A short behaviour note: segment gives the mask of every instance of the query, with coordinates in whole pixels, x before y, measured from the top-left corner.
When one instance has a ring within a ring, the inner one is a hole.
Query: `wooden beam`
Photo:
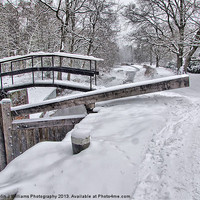
[[[13,121],[12,126],[12,130],[20,130],[36,128],[50,127],[59,126],[70,125],[74,125],[80,122],[85,116],[86,115],[79,115],[75,116],[66,116],[60,117],[42,118],[37,119],[17,120]]]
[[[139,83],[135,83],[118,86],[111,87],[107,89],[103,89],[89,92],[82,94],[73,95],[72,97],[69,97],[52,100],[48,100],[39,104],[34,105],[25,105],[18,107],[12,108],[12,115],[30,114],[40,112],[44,112],[52,110],[75,106],[80,105],[95,104],[93,103],[104,101],[121,98],[145,94],[162,91],[179,88],[185,87],[189,87],[189,75],[178,75],[176,76],[152,80]]]
[[[11,107],[11,100],[9,99],[4,99],[1,101],[1,105],[2,121],[2,129],[4,137],[5,145],[6,158],[7,164],[13,159],[12,144],[12,136],[11,132],[12,124]]]
[[[3,130],[3,122],[2,118],[3,120],[2,115],[2,107],[0,103],[0,171],[1,171],[6,167],[7,163],[6,157],[5,142]]]

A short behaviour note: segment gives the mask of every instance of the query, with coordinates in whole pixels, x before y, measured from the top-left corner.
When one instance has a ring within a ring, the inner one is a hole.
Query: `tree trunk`
[[[187,69],[189,65],[191,58],[197,49],[198,49],[199,45],[197,44],[198,45],[194,45],[191,49],[189,53],[187,54],[184,65],[184,72],[187,73]],[[195,42],[198,42],[200,39],[200,29],[199,29],[196,34],[195,37]]]
[[[177,69],[178,71],[181,67],[182,65],[183,67],[183,61],[184,47],[183,42],[184,44],[184,27],[183,27],[179,29],[180,38],[179,39],[179,46],[178,44],[179,48],[177,56]]]
[[[156,55],[156,68],[159,67],[159,60],[160,60],[158,55]]]
[[[58,72],[57,77],[58,80],[62,80],[62,72]],[[60,62],[59,65],[61,68],[63,65],[63,58],[61,56],[59,62]],[[62,52],[61,50],[60,52]]]
[[[187,73],[187,69],[188,67],[192,56],[198,48],[198,46],[193,46],[192,48],[186,57],[184,65],[184,72]]]
[[[180,24],[178,25],[179,33],[179,41],[178,48],[179,46],[177,57],[177,70],[179,71],[182,66],[183,66],[183,62],[184,46],[184,42],[185,36],[184,38],[185,30],[185,24],[184,20],[185,16],[184,0],[180,0],[179,15],[180,13]]]
[[[66,34],[64,25],[62,23],[61,31],[61,35],[60,48],[60,52],[64,52],[65,38]],[[57,76],[57,80],[62,80],[62,72],[58,72]],[[62,66],[62,57],[60,60],[60,66]]]
[[[183,59],[181,55],[179,54],[177,54],[177,60],[176,65],[177,71],[179,71],[183,63]]]
[[[73,32],[75,32],[76,20],[75,22],[76,17],[75,19],[75,13],[73,13],[73,15],[72,13],[70,17],[71,21],[71,31],[72,29],[71,38],[69,50],[70,53],[74,53],[75,40],[75,36]],[[68,73],[67,78],[68,82],[69,81],[71,80],[71,75],[72,74]],[[73,60],[71,59],[69,64],[71,68],[72,66],[73,68]]]
[[[152,67],[153,62],[153,58],[152,49],[152,44],[150,47],[150,53],[149,51],[150,55],[150,64]]]

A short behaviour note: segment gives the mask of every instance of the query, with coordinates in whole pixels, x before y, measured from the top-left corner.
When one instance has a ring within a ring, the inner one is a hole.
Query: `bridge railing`
[[[55,53],[48,53],[41,52],[37,53],[34,53],[22,56],[15,56],[2,59],[0,59],[0,89],[3,90],[8,90],[8,88],[4,87],[3,81],[3,77],[11,77],[11,84],[14,85],[14,76],[22,74],[31,73],[32,77],[31,76],[33,87],[35,83],[35,72],[42,72],[41,78],[44,80],[44,72],[52,72],[52,85],[54,85],[56,77],[55,76],[55,72],[62,73],[68,73],[72,74],[89,76],[90,78],[90,90],[92,90],[92,77],[94,77],[95,86],[97,83],[97,76],[99,73],[97,70],[97,63],[98,61],[102,61],[103,59],[96,58],[92,56],[86,56],[74,54],[62,53],[61,52]],[[66,59],[83,61],[85,63],[81,65],[86,67],[85,62],[89,63],[88,64],[88,69],[83,69],[79,67],[73,68],[75,67],[64,66],[67,65],[63,63],[63,59]],[[24,61],[25,63],[25,69],[20,69],[14,70],[14,63],[18,63],[19,64]],[[47,59],[45,58],[50,58],[50,65],[52,66],[45,66],[44,59]],[[9,69],[5,71],[2,70],[3,66],[4,65],[10,65]],[[30,67],[26,69],[26,61],[30,62]],[[59,61],[58,63],[57,65],[55,61],[57,57]],[[38,63],[38,59],[40,60]],[[36,63],[37,60],[37,65]]]

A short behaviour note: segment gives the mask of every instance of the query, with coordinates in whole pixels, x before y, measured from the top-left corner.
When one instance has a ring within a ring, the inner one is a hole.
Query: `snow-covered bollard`
[[[87,111],[88,115],[90,113],[93,113],[93,109],[95,108],[95,103],[90,103],[92,104],[86,104],[85,107]]]
[[[80,134],[77,130],[77,132],[73,132],[71,136],[72,147],[73,153],[73,154],[77,154],[86,149],[90,146],[90,135],[88,131],[81,131]]]

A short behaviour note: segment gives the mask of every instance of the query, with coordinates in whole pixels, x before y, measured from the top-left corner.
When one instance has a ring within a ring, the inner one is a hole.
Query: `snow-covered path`
[[[200,194],[200,116],[199,75],[191,75],[191,87],[177,90],[133,97],[100,103],[97,106],[98,113],[88,115],[75,129],[68,134],[63,142],[45,142],[39,144],[27,151],[12,162],[4,171],[0,173],[0,194],[7,194],[15,192],[19,195],[28,195],[22,199],[29,199],[30,195],[58,195],[69,195],[68,199],[76,199],[70,195],[91,195],[91,197],[78,199],[93,199],[94,195],[104,195],[101,199],[109,199],[105,195],[115,195],[112,199],[157,200],[200,200]],[[70,140],[71,133],[89,131],[91,135],[91,146],[86,150],[77,155],[72,155]],[[41,198],[32,196],[32,199],[43,199]],[[64,200],[68,196],[63,196]]]
[[[173,99],[173,101],[166,101],[165,104],[169,114],[166,120],[166,123],[162,130],[153,135],[153,136],[145,154],[145,158],[140,165],[139,174],[139,180],[134,192],[133,199],[142,200],[150,199],[154,200],[165,199],[169,199],[174,200],[178,199],[185,200],[196,200],[200,199],[200,163],[199,159],[200,153],[200,104],[199,91],[200,81],[199,83],[200,75],[190,75],[191,87],[180,90],[179,89],[174,92],[183,95],[182,97]]]
[[[200,164],[199,160],[200,152],[200,128],[199,124],[200,120],[200,105],[185,99],[178,99],[172,103],[165,103],[170,111],[168,120],[162,130],[153,135],[146,152],[145,158],[140,165],[139,174],[139,181],[134,192],[133,199],[142,200],[151,199],[155,200],[164,199],[186,199],[184,200],[200,199]]]

